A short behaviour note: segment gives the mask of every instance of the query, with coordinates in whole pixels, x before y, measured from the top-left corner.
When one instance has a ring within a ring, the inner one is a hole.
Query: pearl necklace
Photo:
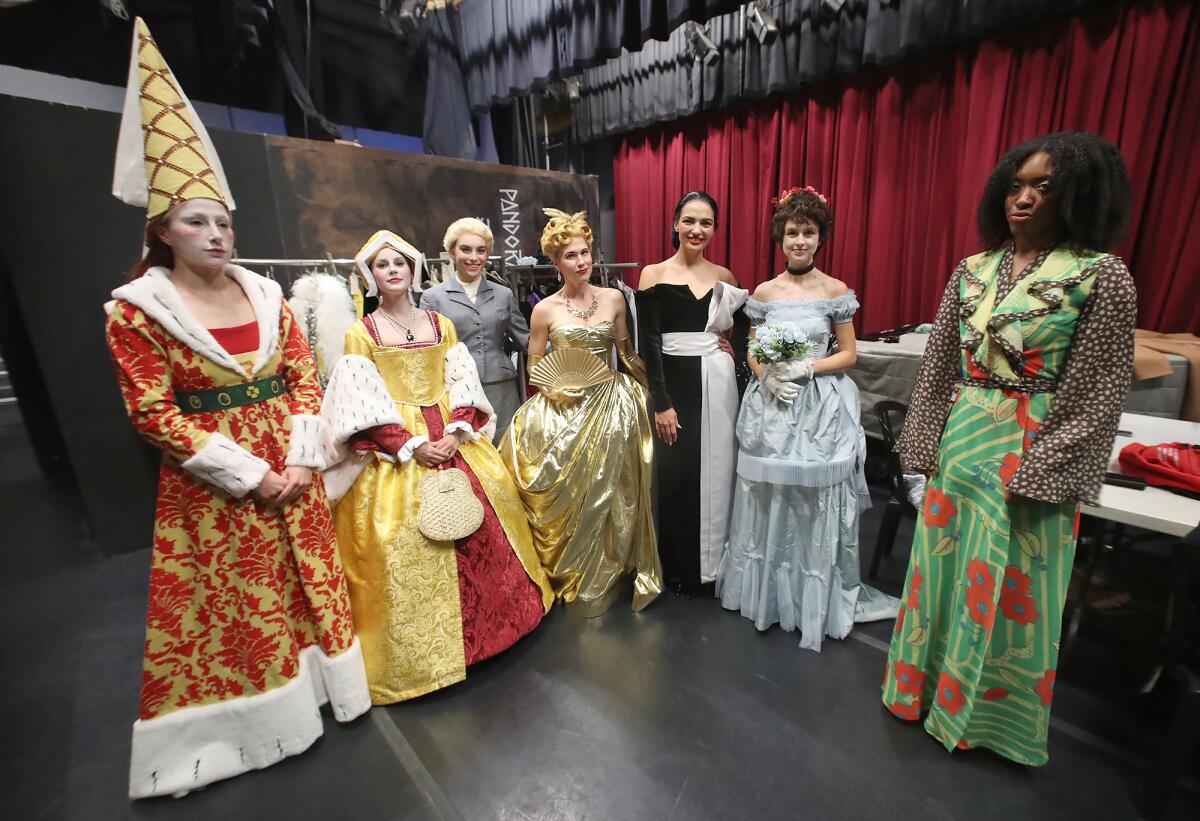
[[[380,306],[378,310],[398,334],[404,334],[407,343],[412,343],[417,340],[411,328],[400,322]],[[410,311],[410,317],[416,312]]]

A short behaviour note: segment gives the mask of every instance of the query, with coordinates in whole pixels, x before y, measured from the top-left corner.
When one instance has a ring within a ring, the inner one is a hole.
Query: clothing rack
[[[323,266],[331,264],[338,265],[355,265],[355,259],[336,259],[331,257],[308,259],[271,259],[239,258],[231,260],[234,264],[271,265],[290,266],[294,267],[301,266]]]
[[[450,258],[438,256],[434,257],[426,256],[426,263],[430,270],[430,279],[434,285],[441,284],[447,280],[449,275],[443,271],[448,265],[453,269],[454,261]],[[500,285],[509,284],[504,274],[504,257],[497,255],[492,255],[487,257],[486,261],[492,265],[491,271],[485,268],[485,275],[494,283]],[[437,269],[437,278],[433,276],[433,268]]]
[[[264,275],[273,280],[280,281],[287,293],[295,280],[307,273],[323,273],[350,278],[356,264],[354,259],[334,258],[328,254],[323,258],[296,259],[280,258],[239,258],[230,260],[235,264],[265,269]],[[551,264],[506,265],[503,255],[492,255],[487,258],[493,269],[486,274],[496,284],[506,284],[520,297],[522,285],[534,286],[538,283],[557,280],[556,267]],[[593,265],[593,271],[599,271],[604,286],[612,287],[615,280],[620,280],[619,274],[614,276],[614,272],[641,267],[639,262],[611,263],[600,262]],[[445,281],[447,274],[443,273],[446,266],[454,264],[452,259],[436,256],[426,256],[426,266],[432,280],[432,269],[437,269],[438,275],[434,285]],[[349,271],[339,271],[339,268],[349,268]]]
[[[511,273],[512,286],[515,293],[519,293],[518,286],[524,278],[531,284],[541,281],[557,280],[557,268],[552,264],[525,264],[507,266],[507,270]],[[602,271],[602,284],[611,288],[613,277],[611,272],[615,270],[641,267],[641,263],[635,262],[627,263],[595,263],[592,269]]]
[[[310,273],[324,273],[336,276],[344,276],[349,283],[349,275],[338,270],[338,266],[349,267],[352,273],[356,262],[352,259],[334,258],[328,254],[323,258],[301,259],[267,258],[239,258],[230,260],[234,264],[250,267],[265,268],[264,275],[273,280],[280,282],[286,296],[290,295],[291,287],[298,278]],[[284,270],[276,272],[277,268]]]
[[[556,266],[552,264],[522,264],[507,266],[509,269],[517,271],[548,271],[555,270]],[[593,264],[593,268],[610,269],[615,269],[641,267],[641,263],[636,262],[624,263],[604,263],[602,262]]]
[[[337,258],[328,255],[324,258],[302,259],[270,258],[241,258],[230,260],[235,264],[265,268],[264,275],[273,280],[280,281],[286,293],[297,278],[309,273],[326,273],[336,276],[345,276],[349,283],[350,275],[356,272],[356,263],[355,259]],[[433,257],[425,256],[426,272],[434,285],[444,282],[447,275],[443,273],[445,266],[453,264],[453,260],[438,256]],[[502,270],[504,266],[503,256],[488,256],[487,261]],[[502,272],[488,276],[491,281],[501,285],[506,284]],[[278,276],[277,268],[299,270],[284,277]],[[339,266],[347,267],[351,270],[344,273],[338,270]],[[432,276],[435,269],[438,277]]]

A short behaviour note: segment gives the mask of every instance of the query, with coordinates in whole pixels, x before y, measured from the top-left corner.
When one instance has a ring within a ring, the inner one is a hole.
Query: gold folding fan
[[[582,391],[612,379],[614,374],[598,357],[584,350],[570,348],[555,351],[546,356],[530,369],[529,380],[532,384],[544,390],[559,391]]]

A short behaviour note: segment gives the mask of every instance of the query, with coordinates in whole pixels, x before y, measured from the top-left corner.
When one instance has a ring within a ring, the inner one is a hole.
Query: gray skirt
[[[507,430],[517,409],[522,403],[525,398],[521,395],[519,379],[515,377],[506,380],[495,382],[486,382],[482,384],[483,389],[496,414],[496,428],[492,444],[498,444],[503,435]]]

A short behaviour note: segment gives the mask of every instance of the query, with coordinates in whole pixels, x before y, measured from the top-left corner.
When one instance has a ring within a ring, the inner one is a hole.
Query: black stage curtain
[[[471,111],[467,102],[465,81],[457,50],[462,34],[462,20],[460,15],[430,12],[421,30],[427,62],[427,76],[424,100],[423,138],[426,152],[434,155],[467,159],[475,159],[477,146]]]
[[[1071,15],[1097,0],[1064,0],[1055,4],[1037,0],[848,0],[835,12],[822,0],[768,0],[780,33],[769,45],[760,44],[749,27],[741,9],[707,20],[707,30],[723,58],[711,67],[695,59],[683,28],[673,30],[665,41],[646,44],[640,51],[626,51],[617,59],[583,72],[573,131],[576,139],[587,141],[716,108],[742,100],[790,90],[809,83],[996,34],[1022,26],[1036,25],[1041,17]]]
[[[551,79],[573,74],[619,56],[623,50],[636,51],[649,41],[666,39],[674,29],[689,20],[703,21],[737,9],[743,0],[466,0],[461,5],[429,10],[430,23],[443,32],[450,28],[449,20],[455,20],[456,48],[466,85],[467,104],[479,114],[541,88]]]

